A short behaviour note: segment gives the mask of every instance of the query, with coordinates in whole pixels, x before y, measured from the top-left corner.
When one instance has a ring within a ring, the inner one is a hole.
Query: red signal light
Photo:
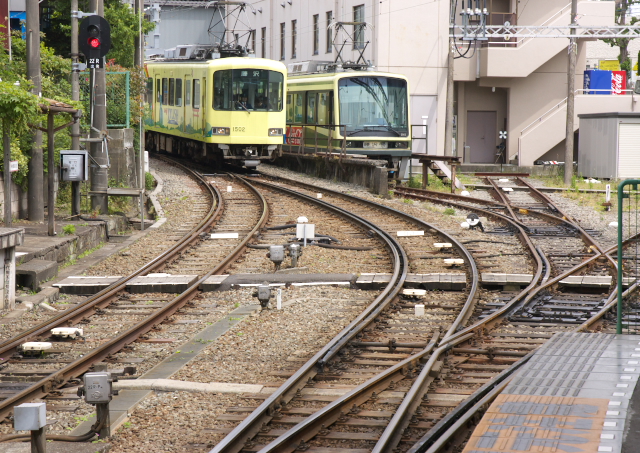
[[[89,38],[88,41],[89,46],[96,49],[100,47],[100,40],[96,38]]]

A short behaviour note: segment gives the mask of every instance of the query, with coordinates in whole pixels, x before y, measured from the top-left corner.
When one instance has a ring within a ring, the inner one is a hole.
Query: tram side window
[[[200,107],[200,80],[198,79],[194,79],[193,82],[193,98],[192,96],[193,104],[193,108],[195,109],[199,109]]]
[[[161,101],[162,105],[168,105],[169,97],[169,86],[168,79],[163,77],[162,82],[162,96]]]
[[[306,121],[307,124],[316,124],[316,101],[317,93],[307,93],[307,98]]]
[[[151,104],[153,100],[153,78],[147,78],[146,86],[145,101],[146,103]]]
[[[293,93],[292,101],[293,123],[303,123],[304,117],[304,93]]]
[[[175,98],[175,105],[180,107],[181,105],[182,107],[182,95],[183,97],[182,90],[182,79],[177,78],[179,79],[176,79]]]
[[[292,94],[287,94],[286,109],[286,119],[287,123],[293,123],[294,119],[293,96]]]
[[[214,72],[214,95],[213,106],[215,110],[232,110],[234,102],[239,102],[242,100],[238,98],[238,93],[232,93],[232,79],[230,70],[223,70]]]
[[[161,104],[162,102],[162,97],[161,84],[160,79],[156,79],[156,102],[157,104]]]
[[[331,124],[332,122],[331,117],[330,92],[325,92],[323,93],[318,93],[317,108],[317,124]]]
[[[175,98],[174,100],[175,92],[175,79],[170,77],[169,82],[169,100],[168,104],[171,106],[175,105]]]
[[[191,80],[187,79],[185,82],[185,104],[186,106],[190,106],[191,102]]]

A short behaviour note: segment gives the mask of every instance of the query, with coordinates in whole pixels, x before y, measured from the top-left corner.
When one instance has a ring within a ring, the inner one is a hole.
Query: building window
[[[251,30],[251,49],[255,54],[256,50],[256,30],[254,29],[255,30]]]
[[[364,25],[354,25],[354,48],[359,49],[364,48]],[[364,9],[364,5],[353,6],[353,18],[354,22],[365,22]]]
[[[262,58],[266,58],[266,27],[262,27],[261,32],[261,56]]]
[[[313,16],[313,55],[318,55],[319,51],[319,15],[317,14]]]
[[[333,19],[333,15],[332,11],[327,11],[326,14],[327,29],[326,30],[326,52],[331,54],[332,50],[332,37],[331,28],[328,26],[332,23]]]
[[[280,60],[285,60],[285,23],[281,23],[280,26]]]
[[[297,20],[293,20],[291,21],[292,31],[292,59],[296,59],[296,49],[297,29]]]

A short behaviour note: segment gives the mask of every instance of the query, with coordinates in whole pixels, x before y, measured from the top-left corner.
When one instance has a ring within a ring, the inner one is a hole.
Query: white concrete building
[[[336,52],[331,45],[334,31],[327,26],[336,21],[346,22],[365,21],[370,25],[365,32],[365,56],[378,70],[406,74],[410,79],[412,125],[421,125],[425,120],[429,128],[428,149],[429,154],[443,154],[449,15],[449,0],[254,0],[255,51],[257,56],[281,60],[286,64],[310,60],[335,60]],[[500,130],[507,130],[506,160],[530,166],[538,159],[563,160],[566,110],[568,39],[551,38],[511,40],[494,39],[467,50],[467,43],[458,42],[459,57],[455,61],[455,150],[468,163],[495,163]],[[490,24],[500,25],[507,21],[514,25],[567,25],[570,21],[570,0],[487,0]],[[578,47],[578,62],[576,72],[576,130],[579,125],[577,114],[604,112],[629,112],[638,110],[637,96],[587,95],[581,92],[589,42],[581,40]],[[583,0],[578,3],[578,24],[583,25],[614,26],[614,0],[591,1]],[[342,51],[344,59],[357,60],[359,50],[348,44]],[[424,153],[424,142],[415,141],[413,150]],[[420,136],[423,128],[414,126],[413,136]],[[463,1],[458,0],[457,21]]]

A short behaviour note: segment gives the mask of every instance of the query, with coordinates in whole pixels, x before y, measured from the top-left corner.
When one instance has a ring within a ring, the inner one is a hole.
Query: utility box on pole
[[[84,181],[88,180],[89,172],[89,159],[88,152],[84,150],[61,150],[60,155],[61,163],[60,167],[61,175],[61,180],[66,181]]]

